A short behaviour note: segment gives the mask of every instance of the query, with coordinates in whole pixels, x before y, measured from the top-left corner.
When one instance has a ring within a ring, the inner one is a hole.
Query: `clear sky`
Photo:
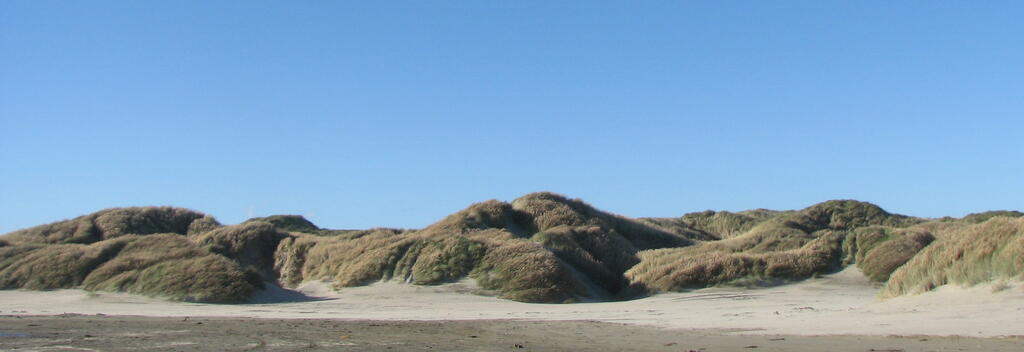
[[[934,217],[994,209],[1024,209],[1024,3],[1017,1],[642,1],[366,1],[26,1],[0,0],[0,233],[118,206],[174,205],[206,212],[229,224],[254,216],[300,213],[326,228],[423,227],[472,203],[493,198],[508,200],[542,189],[584,199],[599,208],[629,216],[675,216],[699,210],[798,209],[824,200],[853,198],[873,202],[893,212]]]

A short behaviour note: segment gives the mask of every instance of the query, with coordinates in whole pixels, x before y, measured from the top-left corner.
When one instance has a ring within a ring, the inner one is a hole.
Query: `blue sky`
[[[260,2],[256,1],[60,2],[0,1],[0,233],[118,206],[175,205],[210,213],[225,223],[238,223],[251,215],[300,214],[327,228],[422,227],[479,200],[510,200],[528,192],[548,190],[583,199],[600,208],[629,216],[675,216],[699,210],[796,209],[829,199],[851,198],[875,202],[890,211],[932,217],[995,209],[1024,209],[1024,6],[1020,2],[758,1],[657,2],[535,1]]]

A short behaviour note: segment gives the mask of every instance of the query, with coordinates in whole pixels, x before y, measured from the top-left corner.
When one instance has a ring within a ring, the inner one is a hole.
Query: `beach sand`
[[[538,350],[745,351],[1024,351],[1024,288],[1017,284],[986,285],[969,288],[944,287],[926,294],[882,300],[876,297],[878,289],[853,267],[839,273],[793,284],[766,288],[713,288],[681,293],[665,293],[631,301],[569,304],[527,304],[474,294],[482,292],[468,281],[438,286],[417,286],[388,282],[334,291],[322,283],[307,283],[296,292],[273,288],[256,296],[253,304],[227,305],[184,303],[118,293],[92,293],[80,290],[34,291],[0,291],[0,350],[306,350]]]

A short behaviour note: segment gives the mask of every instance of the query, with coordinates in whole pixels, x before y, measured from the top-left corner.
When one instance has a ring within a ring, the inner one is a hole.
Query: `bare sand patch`
[[[924,294],[881,300],[877,298],[878,287],[870,282],[853,266],[841,272],[789,285],[765,288],[712,288],[680,293],[665,293],[631,301],[569,304],[537,304],[516,302],[477,294],[480,290],[469,281],[435,286],[422,286],[385,282],[333,292],[326,283],[307,283],[292,291],[274,288],[257,298],[257,303],[229,305],[174,302],[123,293],[93,293],[80,290],[34,291],[0,291],[0,315],[58,315],[67,313],[167,317],[204,317],[282,319],[331,319],[401,321],[502,320],[573,321],[579,320],[616,323],[672,329],[711,329],[741,334],[824,335],[917,335],[991,337],[1024,335],[1024,326],[1019,319],[1024,310],[1024,289],[1018,284],[987,285],[968,288],[945,287]]]

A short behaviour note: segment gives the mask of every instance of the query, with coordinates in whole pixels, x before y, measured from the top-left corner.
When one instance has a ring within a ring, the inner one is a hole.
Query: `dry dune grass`
[[[79,244],[40,245],[36,244],[7,247],[0,249],[0,287],[8,289],[13,288],[24,288],[36,290],[46,290],[79,286],[91,271],[117,253],[124,245],[124,241],[112,240],[87,245]]]
[[[996,211],[991,211],[976,213],[969,214],[962,218],[961,220],[965,222],[975,224],[984,222],[994,217],[1000,216],[1003,217],[1024,217],[1024,213],[1019,211],[1001,210],[994,210]]]
[[[704,242],[694,246],[641,252],[640,262],[625,274],[633,284],[657,291],[680,290],[726,284],[774,283],[780,281],[797,280],[839,269],[844,263],[857,262],[880,277],[885,276],[910,257],[903,257],[907,252],[911,256],[931,240],[926,235],[900,236],[899,240],[890,241],[888,236],[866,231],[862,236],[850,236],[850,231],[867,226],[905,227],[920,223],[919,219],[889,213],[870,203],[846,200],[819,203],[798,212],[781,212],[761,211],[744,214],[704,212],[685,216],[694,226],[724,240]],[[865,249],[863,254],[843,255],[859,249]],[[878,255],[871,255],[866,249],[875,249]],[[748,229],[740,235],[734,233],[743,229]]]
[[[539,192],[526,195],[515,200],[511,203],[513,209],[526,214],[533,219],[528,224],[532,233],[543,231],[560,226],[576,227],[581,226],[596,226],[607,231],[613,231],[622,236],[640,250],[673,247],[679,247],[691,245],[695,242],[684,237],[649,224],[598,210],[578,199],[569,199],[564,196],[547,192]]]
[[[951,284],[966,286],[1006,279],[1011,280],[1021,280],[1024,273],[1024,218],[993,217],[984,222],[972,225],[953,225],[937,226],[935,233],[936,240],[894,272],[883,289],[883,296],[892,296],[921,293],[942,285]]]
[[[476,277],[482,287],[499,291],[502,297],[523,302],[543,302],[560,303],[570,301],[585,294],[579,282],[573,276],[571,271],[553,254],[539,244],[524,240],[510,240],[497,243],[488,249],[481,266],[477,268]]]
[[[17,231],[3,237],[11,245],[0,248],[0,288],[52,289],[82,287],[90,290],[131,292],[179,300],[213,302],[243,302],[252,291],[262,285],[257,275],[226,256],[237,255],[240,263],[259,262],[253,248],[267,245],[258,236],[244,237],[253,232],[253,227],[221,227],[214,218],[186,209],[167,207],[134,207],[109,209],[68,220]],[[202,246],[191,241],[186,235],[203,239]],[[213,253],[211,249],[225,250],[224,256]],[[265,223],[260,229],[269,228]]]
[[[881,226],[873,226],[856,229],[847,235],[843,245],[844,252],[847,257],[846,262],[853,262],[872,280],[878,282],[886,282],[889,278],[890,274],[909,260],[934,240],[934,236],[927,230],[921,227],[903,228],[896,228]]]
[[[320,231],[320,228],[300,215],[274,215],[272,216],[251,218],[242,223],[244,224],[254,222],[263,222],[271,224],[275,228],[282,231],[316,234]]]
[[[476,203],[421,230],[386,229],[354,230],[324,230],[298,215],[282,215],[251,219],[239,225],[223,226],[212,217],[186,209],[159,207],[109,209],[72,219],[13,232],[0,238],[0,288],[50,289],[79,287],[91,290],[131,292],[186,301],[243,302],[267,280],[290,288],[310,280],[329,281],[338,289],[389,279],[428,286],[473,277],[482,287],[509,299],[528,302],[564,302],[633,298],[647,291],[681,290],[726,284],[753,285],[798,280],[857,264],[874,281],[885,282],[886,296],[920,292],[948,283],[968,285],[994,280],[1023,278],[1024,258],[1024,214],[1010,210],[972,214],[960,219],[927,220],[888,213],[873,204],[848,200],[828,201],[797,211],[698,212],[675,218],[632,219],[603,212],[580,200],[545,192],[529,194],[507,203],[495,200]]]
[[[708,241],[724,239],[734,237],[745,233],[757,225],[766,220],[779,216],[780,212],[759,209],[745,212],[736,213],[725,211],[708,211],[684,214],[681,218],[648,218],[643,220],[651,221],[662,227],[674,230],[673,232],[694,231],[704,235],[696,239]]]
[[[289,236],[278,231],[269,222],[253,221],[234,226],[222,227],[204,232],[190,237],[191,241],[213,253],[222,255],[236,262],[242,266],[258,273],[267,281],[272,281],[276,280],[277,275],[273,269],[274,265],[274,254],[281,240]]]
[[[178,300],[204,302],[244,302],[256,288],[262,287],[262,283],[254,273],[245,270],[236,263],[222,256],[211,253],[178,234],[159,234],[144,236],[127,236],[123,239],[115,240],[125,242],[124,248],[113,258],[99,266],[88,275],[83,283],[83,288],[99,291],[129,292]]]
[[[680,218],[639,218],[638,221],[674,234],[678,236],[690,239],[696,241],[713,241],[721,239],[713,234],[696,228],[686,222]]]
[[[222,226],[214,217],[207,215],[203,217],[192,221],[187,230],[186,235],[193,237],[201,234],[221,227]]]
[[[700,248],[709,244],[682,249],[669,249],[641,252],[641,263],[629,270],[626,275],[633,283],[642,285],[648,289],[658,291],[674,291],[726,284],[758,285],[768,283],[774,283],[784,280],[799,280],[835,268],[841,240],[837,233],[829,232],[809,241],[800,247],[768,251],[758,250],[756,246],[748,250],[732,251],[740,247],[718,246],[714,248]]]
[[[519,238],[504,229],[487,227],[491,225],[506,226],[500,222],[500,204],[485,202],[453,215],[422,231],[404,232],[388,229],[380,229],[358,237],[329,237],[301,235],[281,241],[276,254],[275,267],[281,275],[281,282],[290,287],[307,280],[323,280],[332,282],[336,288],[362,285],[381,280],[399,280],[415,284],[436,284],[455,281],[468,276],[476,277],[484,288],[497,290],[505,298],[537,302],[550,302],[563,301],[572,295],[569,291],[558,284],[546,284],[551,281],[564,281],[565,273],[551,268],[558,267],[557,258],[537,244]],[[520,255],[510,257],[509,252]]]
[[[824,229],[845,230],[868,226],[877,225],[896,227],[905,227],[925,222],[921,219],[897,214],[891,214],[876,205],[870,203],[852,200],[832,200],[817,204],[788,216],[788,222],[792,225],[808,232]]]
[[[133,207],[107,209],[91,214],[49,224],[21,230],[5,235],[6,240],[12,243],[91,243],[130,234],[143,234],[170,233],[187,234],[193,221],[204,218],[205,214],[186,209],[170,207]]]
[[[581,201],[550,193],[535,193],[508,203],[492,200],[475,204],[419,231],[380,230],[358,236],[298,236],[281,241],[276,255],[275,266],[285,285],[294,285],[307,280],[325,280],[333,282],[336,287],[355,286],[381,280],[399,280],[416,284],[436,284],[473,276],[483,288],[497,291],[502,297],[531,302],[562,302],[567,300],[618,297],[628,285],[622,273],[638,261],[635,254],[641,248],[690,245],[693,241],[650,225],[602,212]]]

